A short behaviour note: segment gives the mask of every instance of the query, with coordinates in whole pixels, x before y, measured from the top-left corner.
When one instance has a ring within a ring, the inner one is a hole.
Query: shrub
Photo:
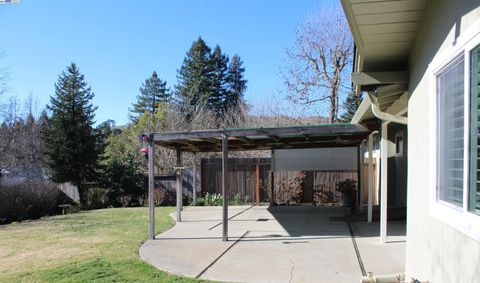
[[[61,212],[59,205],[73,202],[61,192],[57,185],[53,183],[44,181],[26,181],[18,184],[6,185],[0,185],[0,224],[4,224],[16,221],[20,221],[30,219],[37,219],[43,216],[57,214]]]
[[[235,194],[235,195],[232,202],[234,206],[235,205],[239,205],[241,201],[241,195],[242,194],[239,193]]]
[[[78,213],[81,211],[81,207],[80,205],[76,203],[71,203],[73,204],[68,205],[65,210],[65,214],[69,214]]]
[[[213,206],[221,206],[223,203],[223,196],[219,194],[214,194],[216,193],[211,194],[207,192],[205,195],[205,199],[206,205]]]
[[[197,198],[196,203],[197,206],[205,206],[206,204],[205,198],[201,197],[199,198]]]
[[[301,172],[297,174],[292,178],[284,178],[278,185],[277,194],[275,198],[275,202],[279,204],[293,205],[301,203],[301,198],[305,184],[306,176],[305,172]]]
[[[342,181],[337,183],[336,186],[336,190],[342,193],[342,195],[351,193],[355,190],[356,190],[357,183],[355,180],[346,178],[344,181]]]
[[[106,189],[98,187],[99,186],[94,186],[90,188],[89,188],[87,192],[87,199],[85,204],[81,204],[84,209],[97,209],[106,208],[108,205],[109,199],[108,201],[107,191]]]
[[[314,202],[315,204],[334,203],[338,203],[338,199],[336,197],[334,192],[329,190],[324,183],[320,185],[315,187],[313,196]]]
[[[175,205],[176,203],[176,192],[172,190],[167,189],[162,186],[158,187],[158,185],[155,189],[154,196],[154,200],[155,206]],[[144,206],[144,207],[148,206],[148,189],[147,192],[144,194],[137,197],[137,201],[140,206]]]
[[[244,199],[244,201],[246,204],[250,204],[251,203],[251,199],[250,195],[246,195]]]

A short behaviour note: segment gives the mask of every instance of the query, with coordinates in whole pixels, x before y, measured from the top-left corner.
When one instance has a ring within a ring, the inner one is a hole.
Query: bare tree
[[[286,88],[289,93],[288,97],[295,102],[305,104],[316,104],[322,106],[327,102],[329,113],[329,122],[334,123],[338,121],[340,95],[343,96],[350,85],[349,73],[351,68],[353,49],[353,40],[342,9],[338,6],[327,7],[308,17],[299,25],[296,31],[296,38],[293,48],[286,50],[286,64],[282,74]]]
[[[7,87],[6,82],[8,78],[9,73],[8,72],[8,68],[0,66],[0,111],[3,111],[5,107],[5,105],[1,100],[1,96],[7,92]],[[5,56],[3,51],[0,50],[0,59],[1,59]]]

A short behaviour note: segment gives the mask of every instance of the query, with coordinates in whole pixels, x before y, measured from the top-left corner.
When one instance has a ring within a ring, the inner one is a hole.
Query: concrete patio
[[[378,237],[379,231],[378,223],[352,222],[350,226],[354,236],[352,238],[348,223],[344,220],[343,207],[318,207],[306,206],[284,207],[252,206],[229,206],[229,242],[222,241],[222,207],[188,207],[182,213],[182,221],[169,230],[144,243],[140,250],[140,256],[146,261],[160,269],[173,274],[197,278],[223,281],[246,282],[358,282],[362,275],[362,271],[377,274],[390,274],[404,271],[405,245],[405,221],[388,221],[388,239],[386,244],[381,244]]]

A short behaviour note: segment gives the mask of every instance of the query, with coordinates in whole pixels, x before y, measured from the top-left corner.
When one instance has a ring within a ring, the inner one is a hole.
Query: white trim
[[[469,203],[469,175],[470,143],[470,53],[476,46],[480,45],[480,18],[468,29],[459,36],[454,44],[436,56],[429,65],[429,71],[430,119],[430,174],[431,178],[429,182],[429,212],[432,216],[476,240],[480,242],[480,216],[468,211]],[[437,192],[436,188],[437,180],[437,108],[436,77],[438,73],[460,56],[464,56],[464,105],[465,109],[464,122],[464,151],[463,194],[463,206],[461,207],[450,204],[437,199]]]

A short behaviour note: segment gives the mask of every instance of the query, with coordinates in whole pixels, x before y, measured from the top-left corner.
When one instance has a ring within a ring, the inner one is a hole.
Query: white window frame
[[[469,209],[469,191],[470,181],[469,177],[470,165],[470,96],[471,89],[470,82],[471,51],[476,47],[480,45],[480,20],[477,20],[473,25],[459,36],[456,41],[433,59],[429,66],[430,121],[430,154],[431,158],[430,163],[430,174],[431,178],[429,188],[429,213],[439,220],[467,235],[475,240],[480,241],[480,215],[472,213]],[[464,56],[464,150],[463,195],[463,203],[462,208],[438,199],[437,194],[437,145],[437,92],[436,94],[437,75],[447,66],[460,56]]]

